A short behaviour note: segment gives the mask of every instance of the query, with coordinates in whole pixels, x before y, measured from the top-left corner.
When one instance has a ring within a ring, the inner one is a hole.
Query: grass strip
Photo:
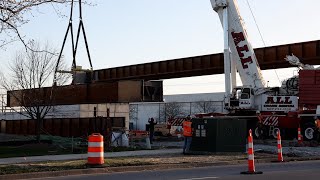
[[[35,172],[56,171],[68,170],[77,169],[86,169],[88,168],[86,164],[88,162],[85,160],[76,160],[74,161],[56,161],[50,162],[32,163],[24,164],[4,165],[0,165],[0,175],[13,174],[28,173]],[[121,159],[116,158],[112,159],[106,159],[105,162],[104,167],[110,167],[131,166],[135,166],[150,165],[154,164],[151,162],[147,162],[147,160],[145,159],[129,159],[131,158]]]

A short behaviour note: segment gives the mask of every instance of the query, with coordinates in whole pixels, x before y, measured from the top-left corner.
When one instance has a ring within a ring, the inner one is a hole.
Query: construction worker
[[[318,117],[320,116],[316,117],[315,124],[318,131],[320,132],[320,117]]]
[[[149,125],[149,133],[150,143],[153,144],[154,131],[154,127],[157,123],[156,119],[155,121],[154,118],[150,118],[148,119]]]
[[[315,117],[315,125],[318,132],[316,134],[317,137],[316,138],[320,143],[320,116],[316,116],[318,117]]]
[[[258,119],[258,122],[262,124],[263,120],[263,118],[260,112],[261,111],[256,111],[256,115]]]
[[[190,116],[189,115],[183,123],[183,133],[184,139],[183,154],[185,154],[189,153],[190,149],[190,147],[192,140],[192,124]]]
[[[320,117],[318,116],[316,117],[315,118],[315,124],[318,129],[320,128]]]
[[[255,137],[260,138],[258,139],[263,139],[267,136],[266,133],[267,131],[263,124],[263,117],[260,112],[261,111],[256,111],[256,115],[258,120],[256,127],[256,130],[254,131],[255,133],[254,132]]]

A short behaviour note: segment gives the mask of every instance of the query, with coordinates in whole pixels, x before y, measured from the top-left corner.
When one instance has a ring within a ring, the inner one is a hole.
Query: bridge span
[[[103,82],[125,80],[132,80],[136,79],[153,80],[177,78],[218,74],[223,74],[224,68],[223,52],[218,54],[213,54],[198,56],[169,60],[148,63],[117,67],[105,69],[95,70],[94,75],[97,82]],[[313,65],[320,65],[320,40],[313,41],[303,42],[254,49],[257,57],[261,70],[294,67],[284,60],[287,55],[293,54],[300,58],[303,63]]]

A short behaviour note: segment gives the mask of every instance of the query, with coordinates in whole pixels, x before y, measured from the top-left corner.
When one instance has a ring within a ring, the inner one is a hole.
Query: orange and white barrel
[[[277,134],[277,141],[278,155],[278,160],[279,162],[283,162],[282,146],[281,142],[281,138],[280,131],[278,131]]]
[[[104,142],[103,137],[101,134],[97,133],[94,133],[88,137],[88,162],[86,163],[93,165],[99,165],[104,164]]]

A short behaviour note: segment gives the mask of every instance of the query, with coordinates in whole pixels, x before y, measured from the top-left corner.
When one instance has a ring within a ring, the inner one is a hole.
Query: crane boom
[[[259,65],[253,49],[251,45],[248,40],[248,36],[244,27],[244,24],[240,15],[239,12],[236,0],[211,0],[212,7],[218,14],[225,31],[228,31],[228,42],[230,50],[232,54],[232,59],[236,64],[236,69],[238,70],[243,86],[253,88],[255,94],[260,94],[264,92],[265,86],[265,82],[263,79]],[[224,24],[227,20],[227,30]],[[231,62],[230,57],[227,61]],[[226,82],[224,83],[230,84],[230,82]],[[227,17],[226,14],[226,9],[227,11]],[[229,53],[225,51],[224,53]],[[229,63],[228,62],[227,67]]]

